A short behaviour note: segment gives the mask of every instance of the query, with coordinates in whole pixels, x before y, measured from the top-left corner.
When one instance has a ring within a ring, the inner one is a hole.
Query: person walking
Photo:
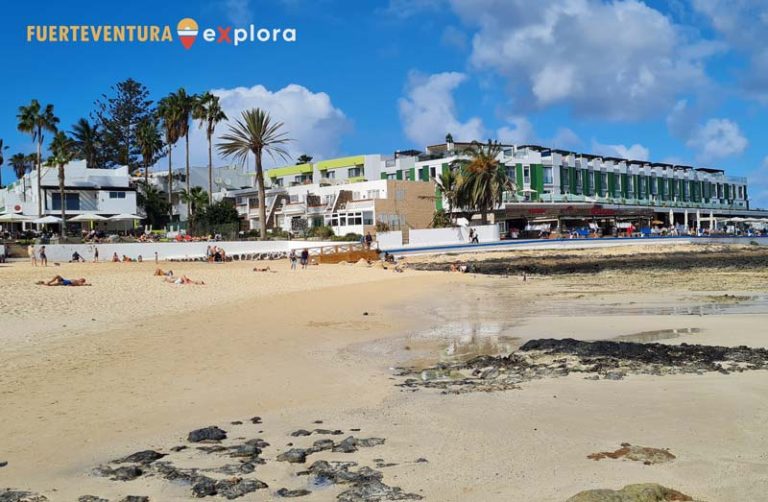
[[[309,259],[309,252],[306,248],[302,250],[301,255],[301,263],[302,269],[306,269]]]
[[[31,244],[27,247],[28,255],[33,266],[37,267],[37,257],[34,246]]]
[[[292,271],[297,269],[297,257],[295,249],[291,249],[290,253],[289,254],[290,268]]]
[[[41,266],[47,267],[47,263],[46,246],[42,245],[39,252],[39,257]]]
[[[372,242],[373,240],[372,236],[370,232],[367,232],[365,236],[365,246],[367,250],[370,250],[371,248]]]

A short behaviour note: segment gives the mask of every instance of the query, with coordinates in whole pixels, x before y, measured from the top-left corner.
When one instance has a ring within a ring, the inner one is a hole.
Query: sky
[[[182,86],[193,94],[211,90],[219,96],[228,115],[235,118],[244,108],[263,107],[284,123],[292,142],[289,149],[293,158],[305,152],[318,159],[366,153],[388,153],[442,142],[446,133],[461,141],[494,139],[517,144],[532,143],[601,154],[725,169],[728,174],[749,177],[753,206],[768,207],[768,0],[362,0],[182,0],[124,2],[70,1],[8,2],[0,20],[0,59],[4,62],[0,87],[0,136],[9,147],[4,156],[36,149],[30,137],[16,131],[18,107],[34,98],[52,104],[64,130],[93,111],[95,100],[117,82],[131,77],[146,85],[155,101]],[[169,43],[55,43],[27,42],[27,25],[171,25],[174,40]],[[203,41],[202,29],[250,28],[295,29],[295,41],[242,42],[238,45]],[[197,21],[201,31],[191,48],[185,49],[174,32],[178,21],[189,17]],[[203,133],[196,128],[191,136],[192,163],[205,166],[207,150]],[[1,172],[4,183],[14,178],[6,160]]]

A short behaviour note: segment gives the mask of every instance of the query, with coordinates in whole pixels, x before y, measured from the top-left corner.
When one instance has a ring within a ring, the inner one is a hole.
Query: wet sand
[[[152,500],[190,500],[189,487],[153,476],[120,483],[91,475],[93,467],[150,447],[167,453],[172,446],[185,444],[188,431],[215,423],[235,436],[265,438],[270,444],[252,476],[271,485],[240,500],[271,500],[278,488],[310,488],[313,493],[298,500],[334,500],[341,487],[310,487],[295,465],[273,461],[290,446],[309,446],[318,437],[296,438],[288,434],[298,428],[325,427],[364,437],[386,437],[386,444],[349,453],[318,452],[307,460],[353,460],[373,467],[375,457],[397,465],[381,468],[385,482],[433,500],[561,500],[589,488],[618,488],[633,482],[657,482],[704,500],[759,500],[768,488],[766,401],[768,381],[764,372],[664,376],[632,375],[620,381],[589,381],[577,376],[528,382],[520,390],[452,395],[398,388],[391,368],[399,364],[507,350],[531,338],[609,339],[644,335],[665,343],[766,346],[766,272],[737,269],[647,273],[630,271],[523,279],[413,271],[402,274],[352,266],[325,266],[292,274],[285,263],[269,262],[277,274],[249,272],[253,264],[180,264],[179,272],[207,281],[206,287],[176,287],[151,276],[152,264],[86,264],[34,270],[25,263],[0,268],[2,299],[0,367],[0,454],[0,488],[27,489],[64,502],[89,493],[116,501],[127,495],[147,495]],[[616,449],[623,442],[670,450],[677,458],[668,464],[648,466],[623,460],[590,461],[588,454]],[[92,288],[41,288],[31,283],[52,273],[89,277]],[[247,422],[257,414],[263,424]],[[187,460],[205,463],[209,457]]]

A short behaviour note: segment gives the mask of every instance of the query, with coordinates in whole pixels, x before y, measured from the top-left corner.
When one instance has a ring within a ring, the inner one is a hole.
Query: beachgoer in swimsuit
[[[87,282],[85,278],[74,279],[70,280],[66,279],[59,275],[54,277],[54,278],[47,282],[43,281],[38,281],[36,285],[55,286],[91,286]]]

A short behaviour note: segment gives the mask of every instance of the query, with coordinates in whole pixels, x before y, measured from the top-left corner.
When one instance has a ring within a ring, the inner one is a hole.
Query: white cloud
[[[457,117],[457,113],[453,91],[467,79],[466,74],[455,72],[446,72],[426,76],[415,73],[410,74],[406,97],[399,99],[399,112],[406,136],[415,143],[421,146],[441,142],[447,133],[451,133],[456,141],[484,140],[486,131],[480,118],[474,117],[462,122]]]
[[[231,123],[240,117],[242,111],[253,108],[261,108],[269,112],[274,120],[283,122],[285,132],[293,141],[285,146],[293,159],[306,152],[318,159],[332,157],[337,154],[342,136],[351,129],[350,122],[342,111],[334,106],[329,96],[322,92],[313,92],[301,85],[291,84],[274,92],[261,85],[228,89],[212,89],[212,93],[220,97],[220,102]],[[200,166],[207,165],[207,141],[204,130],[195,122],[190,133],[190,150],[191,164]],[[214,165],[231,165],[231,160],[220,157],[216,151],[217,138],[214,139]],[[174,163],[180,166],[183,158],[183,142],[179,141],[174,152]],[[222,121],[216,130],[216,138],[228,130],[228,123]],[[267,167],[283,163],[281,160],[273,161],[266,155],[265,160]]]
[[[609,156],[613,156],[630,160],[636,160],[647,161],[650,157],[650,149],[640,144],[634,144],[630,146],[619,144],[601,144],[593,140],[592,145],[592,149],[595,153]]]
[[[503,126],[497,130],[497,137],[500,142],[514,144],[524,144],[534,142],[536,137],[533,126],[527,118],[520,116],[516,117],[510,117],[508,120],[514,127]]]
[[[708,83],[702,61],[718,47],[689,41],[687,32],[658,11],[637,0],[619,0],[608,2],[597,0],[539,0],[533,9],[529,0],[450,0],[453,8],[465,24],[478,29],[473,39],[471,62],[477,68],[494,70],[509,79],[512,89],[523,93],[523,98],[540,107],[561,104],[568,104],[580,115],[620,120],[641,118],[671,107],[681,94],[692,92]]]
[[[742,79],[742,85],[748,94],[768,104],[768,48],[765,44],[765,34],[768,29],[768,5],[765,1],[745,0],[691,0],[693,9],[708,18],[712,26],[732,47],[746,55],[749,59],[749,66],[741,71]]]
[[[696,157],[699,162],[708,162],[743,153],[748,145],[748,141],[743,135],[737,123],[727,119],[717,119],[713,118],[696,128],[686,143],[687,148],[696,149]]]
[[[250,23],[253,21],[253,13],[251,7],[250,0],[224,0],[221,5],[229,21],[236,25],[242,25]]]

